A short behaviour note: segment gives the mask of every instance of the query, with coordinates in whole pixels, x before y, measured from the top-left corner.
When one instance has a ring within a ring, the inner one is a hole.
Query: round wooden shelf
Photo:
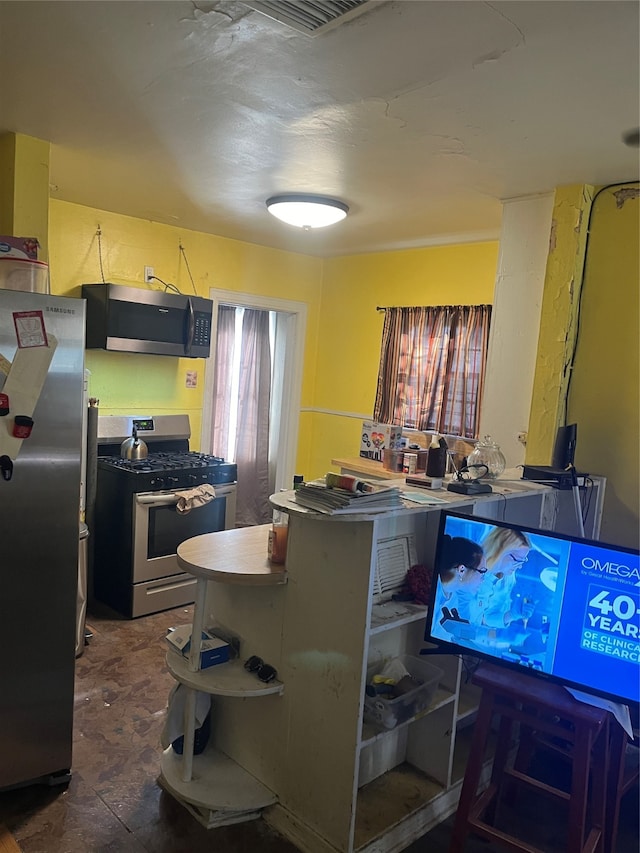
[[[188,660],[172,650],[168,650],[166,657],[167,666],[172,676],[185,685],[193,689],[215,695],[244,698],[259,697],[283,693],[284,689],[282,682],[276,680],[266,683],[259,680],[255,674],[247,672],[239,659],[216,665],[194,672],[189,669]]]
[[[271,525],[266,524],[257,526],[220,531],[191,538],[180,544],[177,550],[177,562],[182,569],[201,579],[223,583],[250,586],[267,586],[287,583],[287,575],[284,565],[276,565],[269,562],[267,555],[268,533]]]
[[[260,809],[277,802],[276,795],[252,776],[229,757],[209,745],[202,754],[193,757],[193,778],[188,782],[182,781],[182,756],[175,753],[172,747],[168,747],[163,753],[161,761],[161,784],[174,796],[204,809],[236,812]]]

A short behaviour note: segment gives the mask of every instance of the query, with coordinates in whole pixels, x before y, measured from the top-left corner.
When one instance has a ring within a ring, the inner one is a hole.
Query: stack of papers
[[[352,513],[360,513],[367,514],[377,512],[382,512],[403,507],[401,499],[402,495],[401,490],[397,487],[379,486],[368,484],[372,491],[362,492],[353,492],[337,488],[327,488],[323,480],[309,482],[297,488],[294,494],[295,501],[305,507],[328,515]]]

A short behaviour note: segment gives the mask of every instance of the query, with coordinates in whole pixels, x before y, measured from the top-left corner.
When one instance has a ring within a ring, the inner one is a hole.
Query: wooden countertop
[[[182,569],[202,579],[230,584],[252,586],[284,584],[288,576],[284,566],[270,563],[267,557],[268,531],[272,525],[266,524],[257,526],[215,532],[194,537],[180,544],[177,550],[177,562]]]
[[[349,471],[353,471],[362,475],[379,479],[397,479],[403,476],[401,472],[394,472],[384,469],[382,463],[362,457],[356,457],[352,458],[336,458],[331,460],[332,465],[338,466],[341,470],[339,473]]]

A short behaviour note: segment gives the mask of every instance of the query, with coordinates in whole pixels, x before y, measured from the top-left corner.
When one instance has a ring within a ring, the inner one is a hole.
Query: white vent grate
[[[304,34],[311,36],[316,36],[362,13],[375,3],[379,5],[385,0],[296,0],[248,0],[245,5]]]
[[[379,603],[390,600],[393,593],[400,590],[403,586],[409,568],[417,562],[415,541],[413,535],[401,536],[380,540],[377,545],[376,562],[373,589],[373,603]]]

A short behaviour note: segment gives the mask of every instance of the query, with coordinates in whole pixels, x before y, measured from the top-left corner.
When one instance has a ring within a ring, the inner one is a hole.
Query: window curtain
[[[236,502],[236,526],[247,526],[268,523],[273,516],[268,499],[273,490],[269,482],[269,412],[271,396],[271,359],[268,311],[243,309],[241,340],[236,335],[236,307],[220,306],[218,310],[212,450],[214,454],[227,458],[237,463],[238,479]],[[229,435],[233,409],[237,404],[237,424],[234,437]],[[234,448],[234,455],[228,456],[229,438]]]
[[[236,311],[235,307],[221,305],[218,309],[215,372],[215,396],[213,410],[212,453],[223,458],[228,458],[229,436],[229,431],[231,419],[231,399],[233,383],[233,371],[235,340],[235,323]]]
[[[402,425],[413,429],[472,438],[478,438],[480,404],[484,385],[491,311],[491,305],[470,306],[393,307],[385,309],[381,354],[374,414],[375,421]]]

